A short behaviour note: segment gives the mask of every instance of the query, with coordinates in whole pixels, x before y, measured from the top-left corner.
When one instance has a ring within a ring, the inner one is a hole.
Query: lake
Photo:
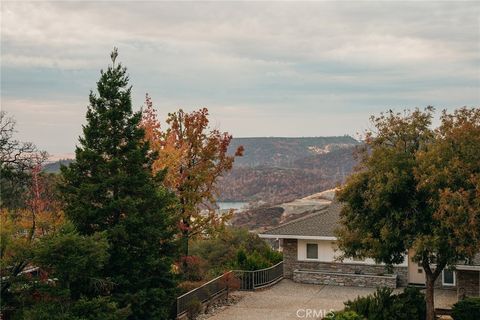
[[[248,202],[217,202],[220,211],[224,210],[228,210],[233,209],[237,211],[245,210],[248,205]]]

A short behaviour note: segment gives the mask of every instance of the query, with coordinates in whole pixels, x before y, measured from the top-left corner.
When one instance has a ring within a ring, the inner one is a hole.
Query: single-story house
[[[334,200],[331,205],[321,210],[278,226],[259,234],[263,238],[279,240],[279,249],[283,251],[284,271],[284,277],[299,282],[307,283],[370,287],[385,286],[394,288],[398,286],[421,285],[425,285],[425,276],[422,268],[416,263],[411,260],[412,252],[405,253],[405,261],[401,264],[393,266],[393,273],[388,272],[385,265],[376,263],[371,259],[360,260],[356,259],[337,259],[341,254],[337,247],[337,239],[334,232],[339,223],[339,218],[342,205]],[[478,255],[467,264],[458,264],[454,270],[444,270],[437,282],[435,286],[457,290],[459,296],[480,296],[480,255]]]

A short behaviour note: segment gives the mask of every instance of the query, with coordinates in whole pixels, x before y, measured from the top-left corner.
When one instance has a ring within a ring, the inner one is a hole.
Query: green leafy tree
[[[13,296],[15,309],[7,315],[7,319],[96,319],[114,319],[118,320],[126,318],[130,312],[128,308],[119,308],[109,295],[111,287],[111,282],[101,276],[103,268],[108,261],[108,250],[109,246],[105,232],[98,232],[91,235],[80,235],[70,222],[61,227],[59,231],[45,236],[36,240],[31,255],[31,263],[35,268],[30,272],[17,276],[11,286],[9,291]],[[111,317],[102,317],[103,313],[108,313]]]
[[[83,134],[76,149],[76,162],[62,169],[64,184],[61,189],[65,204],[65,214],[74,224],[80,233],[88,235],[101,231],[106,231],[109,243],[109,260],[103,271],[105,276],[111,279],[114,284],[112,294],[121,307],[132,305],[132,319],[160,319],[168,317],[175,294],[175,281],[170,269],[177,254],[177,249],[174,240],[176,225],[173,221],[174,196],[161,187],[161,179],[157,176],[152,176],[151,167],[158,154],[149,151],[149,146],[144,137],[144,130],[140,127],[141,113],[132,112],[131,92],[125,68],[120,64],[116,64],[117,51],[115,48],[111,55],[113,64],[103,71],[97,85],[98,94],[91,93]]]
[[[67,223],[59,233],[44,237],[37,245],[34,251],[33,263],[41,267],[43,271],[47,272],[57,278],[60,286],[70,291],[71,299],[75,300],[79,299],[81,295],[88,296],[108,292],[109,283],[103,279],[99,278],[101,271],[107,262],[109,257],[108,252],[109,245],[105,232],[97,232],[89,236],[81,236],[70,223]]]
[[[425,111],[417,110],[404,114],[388,113],[371,119],[376,130],[367,132],[365,148],[360,154],[360,165],[338,194],[339,200],[345,203],[341,216],[342,227],[338,231],[340,247],[348,257],[370,257],[390,265],[402,263],[409,248],[415,252],[413,259],[424,268],[426,279],[426,303],[428,320],[434,320],[434,283],[444,268],[469,259],[480,250],[480,205],[479,201],[480,179],[480,112],[478,108],[456,110],[453,114],[443,113],[440,126],[435,130],[430,129],[433,109],[429,107]]]

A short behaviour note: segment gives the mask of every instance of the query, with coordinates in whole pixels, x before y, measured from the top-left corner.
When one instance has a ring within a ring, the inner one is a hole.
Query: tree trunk
[[[434,320],[435,318],[434,296],[434,285],[435,279],[434,279],[432,274],[430,274],[426,273],[426,320]]]
[[[189,254],[189,233],[188,231],[184,231],[183,234],[183,241],[184,251],[184,255],[186,258]]]
[[[182,263],[183,271],[186,271],[188,267],[187,256],[188,258],[189,251],[189,247],[188,243],[189,241],[189,237],[188,232],[183,232],[182,230],[182,239],[183,259]]]
[[[446,261],[444,259],[440,259],[437,263],[436,267],[433,271],[430,266],[430,261],[428,258],[428,252],[425,252],[423,256],[422,262],[422,266],[425,272],[426,280],[426,320],[435,320],[434,292],[434,285],[435,281],[441,273],[443,269],[444,269],[446,265]]]

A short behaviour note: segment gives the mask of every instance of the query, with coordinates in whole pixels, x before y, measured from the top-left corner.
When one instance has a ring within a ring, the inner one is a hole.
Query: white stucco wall
[[[304,240],[298,239],[298,255],[297,259],[300,261],[309,261],[332,262],[337,262],[350,263],[375,265],[376,264],[373,259],[358,260],[348,259],[343,259],[343,261],[338,261],[337,258],[341,255],[341,251],[337,247],[336,241],[328,240]],[[306,243],[314,243],[318,244],[318,259],[307,259],[306,254]],[[405,259],[403,263],[398,266],[408,266],[408,259]]]

